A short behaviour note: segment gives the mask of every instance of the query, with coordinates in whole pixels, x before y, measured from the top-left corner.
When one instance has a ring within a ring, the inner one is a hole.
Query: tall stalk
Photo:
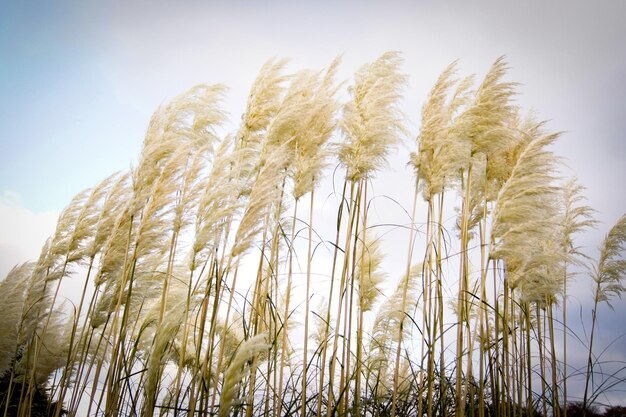
[[[337,356],[339,345],[339,331],[342,320],[342,307],[345,307],[346,292],[348,291],[348,272],[352,243],[353,230],[355,226],[355,222],[357,218],[355,214],[360,203],[357,198],[360,196],[360,182],[356,183],[353,181],[350,182],[350,197],[349,201],[350,205],[347,229],[344,245],[344,256],[340,280],[339,295],[335,320],[335,332],[333,338],[333,347],[330,359],[328,398],[328,405],[327,416],[331,417],[335,407],[333,394],[335,377],[335,371]],[[341,400],[341,395],[344,387],[339,386],[340,395],[339,400]],[[345,347],[345,340],[341,345]]]
[[[307,386],[308,382],[307,376],[308,372],[308,349],[309,327],[309,322],[310,300],[311,296],[310,291],[311,278],[312,248],[313,215],[314,201],[314,188],[310,194],[309,220],[308,229],[308,240],[306,274],[305,305],[305,311],[303,350],[303,364],[301,394],[302,395],[301,416],[306,417]],[[321,398],[321,388],[317,393]]]
[[[401,347],[404,331],[404,324],[405,318],[403,313],[399,326],[398,341],[396,347],[394,363],[393,385],[392,398],[391,415],[394,416],[396,412],[397,404],[398,379],[401,351]],[[416,229],[415,220],[417,201],[419,186],[419,176],[415,179],[415,184],[410,221],[409,244],[407,255],[406,272],[407,278],[410,274],[415,242],[415,233]],[[404,284],[402,291],[402,295],[401,312],[406,311],[407,298],[409,279],[407,279]],[[419,400],[421,403],[421,394]]]
[[[328,348],[328,343],[330,332],[331,313],[334,291],[335,274],[338,256],[341,227],[345,203],[345,199],[347,188],[349,182],[346,177],[343,183],[342,192],[337,219],[337,226],[333,254],[333,260],[331,270],[331,282],[329,292],[328,304],[324,321],[324,329],[323,342],[321,350],[321,371],[320,369],[317,409],[316,417],[321,417],[322,395],[324,388],[326,360]],[[351,195],[348,202],[350,208],[352,204],[352,197],[353,189],[351,185],[350,190]],[[339,292],[343,291],[343,283],[341,283]],[[332,385],[329,384],[329,389],[332,389]]]

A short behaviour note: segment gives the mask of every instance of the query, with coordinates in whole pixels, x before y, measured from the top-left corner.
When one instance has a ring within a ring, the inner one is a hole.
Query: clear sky
[[[0,276],[14,264],[35,257],[45,237],[53,230],[55,217],[73,195],[115,171],[127,169],[138,154],[149,117],[159,104],[197,83],[224,83],[230,88],[225,104],[235,124],[241,115],[249,87],[262,63],[272,56],[292,58],[290,69],[321,68],[339,54],[344,54],[340,77],[348,80],[355,69],[390,49],[402,51],[405,59],[404,71],[411,76],[404,106],[412,136],[418,132],[420,107],[439,73],[456,58],[463,74],[483,74],[498,56],[506,55],[511,68],[508,79],[521,83],[518,101],[524,109],[533,108],[540,119],[550,119],[550,129],[567,132],[556,148],[571,169],[563,175],[577,175],[587,190],[590,205],[597,209],[601,226],[581,239],[581,244],[594,248],[626,208],[626,136],[626,1],[449,2],[403,1],[296,2],[292,1],[169,1],[52,1],[8,2],[0,0]],[[620,320],[606,324],[606,333],[626,331]],[[590,287],[581,285],[578,293],[582,296]]]
[[[343,74],[347,77],[359,66],[391,48],[405,53],[405,70],[411,77],[405,109],[417,132],[419,110],[426,93],[441,70],[454,59],[460,59],[461,71],[483,73],[495,58],[505,53],[511,66],[510,79],[522,83],[520,101],[524,107],[534,107],[540,117],[552,119],[552,129],[569,131],[562,152],[589,189],[596,207],[607,206],[607,219],[616,218],[625,201],[623,193],[602,193],[602,186],[624,177],[626,145],[622,137],[626,127],[624,114],[626,61],[623,42],[626,37],[626,4],[622,2],[525,2],[503,5],[498,2],[364,2],[237,2],[40,2],[1,3],[0,23],[0,193],[18,193],[24,206],[35,211],[58,210],[78,191],[114,170],[125,169],[138,152],[147,120],[156,106],[197,82],[224,83],[231,88],[227,103],[235,121],[242,112],[246,91],[262,63],[271,56],[291,57],[295,68],[323,66],[338,54],[344,54]]]

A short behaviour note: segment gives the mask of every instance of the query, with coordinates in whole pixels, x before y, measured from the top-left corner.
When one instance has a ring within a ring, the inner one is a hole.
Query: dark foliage
[[[626,407],[622,406],[615,406],[606,408],[602,413],[599,408],[594,405],[588,405],[585,411],[582,402],[575,402],[568,404],[567,409],[567,416],[570,417],[626,417]],[[561,416],[563,413],[561,411]]]
[[[47,392],[42,388],[38,386],[33,394],[32,408],[29,411],[28,415],[32,417],[50,417],[54,416],[57,403],[51,401]],[[11,388],[10,398],[6,415],[8,417],[13,417],[18,415],[18,408],[20,401],[20,396],[23,395],[23,390],[27,388],[22,382],[13,380]],[[8,392],[10,379],[10,373],[6,372],[0,379],[0,414],[3,414],[7,405]],[[60,415],[67,415],[66,411],[62,410]]]

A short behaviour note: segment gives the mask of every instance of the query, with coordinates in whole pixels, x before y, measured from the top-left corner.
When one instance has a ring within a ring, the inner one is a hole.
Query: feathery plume
[[[424,268],[421,263],[411,267],[410,273],[404,276],[398,283],[394,291],[383,303],[379,309],[374,322],[373,338],[379,341],[376,343],[397,343],[400,333],[400,325],[404,316],[409,312],[402,310],[403,289],[407,287],[406,302],[406,306],[413,306],[416,300],[417,280],[416,278],[424,273]],[[403,329],[404,333],[408,331],[409,325]]]
[[[153,183],[149,199],[142,212],[141,220],[138,225],[137,235],[135,243],[135,258],[137,259],[152,253],[158,253],[163,254],[169,249],[169,245],[166,241],[169,234],[165,231],[174,223],[173,219],[176,201],[180,196],[180,184],[185,171],[185,166],[188,161],[190,149],[188,145],[180,147],[164,165],[162,171]]]
[[[240,383],[253,367],[257,366],[256,362],[259,356],[270,347],[266,334],[259,334],[243,342],[239,347],[233,359],[227,369],[224,377],[224,381],[220,398],[220,403],[218,417],[225,417],[229,415],[230,411],[237,399],[236,398]]]
[[[285,167],[287,163],[288,151],[285,146],[281,146],[274,149],[267,158],[264,164],[260,169],[258,176],[252,188],[247,206],[237,230],[235,240],[235,244],[231,251],[232,256],[237,256],[247,251],[251,246],[255,237],[259,233],[262,228],[265,215],[270,208],[277,202],[281,195],[281,185],[286,174]]]
[[[66,257],[66,264],[77,262],[89,255],[89,244],[88,239],[93,239],[95,235],[98,222],[100,218],[101,210],[101,202],[108,192],[112,183],[116,178],[117,174],[113,174],[102,181],[92,189],[77,217],[75,221],[75,226],[71,236]]]
[[[494,238],[503,240],[509,236],[523,234],[530,238],[529,234],[543,234],[543,227],[550,227],[554,216],[557,188],[554,183],[557,158],[546,147],[558,140],[559,134],[543,134],[532,139],[521,153],[513,169],[510,177],[499,192],[493,216],[493,233]],[[496,244],[492,251],[492,257],[498,257],[498,254],[507,252],[506,245]],[[519,252],[517,248],[511,247],[508,253]]]
[[[565,184],[563,188],[563,204],[562,221],[558,223],[562,224],[562,247],[565,253],[566,261],[571,264],[580,265],[586,256],[582,253],[581,248],[574,244],[574,235],[588,228],[593,228],[597,225],[597,221],[593,219],[594,209],[584,204],[586,200],[583,194],[585,188],[579,184],[576,177],[571,177]]]
[[[456,71],[456,60],[444,70],[431,90],[428,98],[422,109],[422,124],[417,140],[419,150],[411,154],[410,162],[421,181],[424,200],[429,201],[436,194],[442,192],[447,183],[457,174],[459,169],[467,164],[470,150],[467,142],[453,138],[450,134],[453,117],[459,107],[463,105],[473,81],[473,77],[467,77],[459,83],[454,94],[449,98],[449,91],[458,82],[453,77]]]
[[[333,82],[333,75],[338,64],[338,60],[332,64],[322,82],[316,89],[315,93],[309,105],[309,110],[306,114],[308,122],[304,129],[304,138],[300,141],[302,145],[297,148],[294,163],[294,197],[297,199],[314,189],[317,182],[320,178],[321,172],[327,163],[330,152],[329,148],[325,146],[334,131],[336,126],[335,115],[338,109],[338,103],[334,97],[337,89]]]
[[[385,299],[379,308],[373,323],[372,335],[369,344],[368,354],[366,358],[368,371],[377,373],[377,384],[376,395],[380,397],[389,393],[393,386],[393,366],[391,352],[401,336],[400,327],[404,317],[409,311],[402,311],[403,290],[407,289],[405,306],[415,305],[416,299],[417,279],[424,271],[422,263],[411,267],[410,273],[404,275],[391,295]],[[402,331],[404,336],[408,333],[410,326],[405,326]]]
[[[35,331],[33,326],[21,326],[21,333],[22,337],[18,339],[19,353],[18,357],[13,359],[15,360],[14,369],[14,374],[18,376],[26,376],[35,369],[34,380],[37,385],[41,386],[45,384],[56,370],[61,368],[65,365],[69,346],[70,325],[73,325],[73,320],[66,319],[65,307],[61,305],[49,313],[50,317],[46,330],[43,334],[37,335],[37,344],[41,347],[36,356],[31,349],[34,345]],[[30,354],[25,353],[29,350],[31,350]],[[34,330],[25,329],[28,327]],[[35,357],[37,358],[36,364]]]
[[[32,275],[33,270],[35,266],[33,262],[29,262],[13,267],[4,280],[0,282],[0,293],[4,299],[3,306],[3,312],[0,322],[0,333],[2,336],[0,339],[0,375],[2,375],[10,368],[16,352],[19,332],[22,320],[23,310],[28,282]]]
[[[47,270],[49,266],[48,261],[50,259],[49,250],[52,240],[48,238],[42,249],[39,257],[27,282],[25,300],[22,309],[18,335],[18,345],[26,345],[34,336],[36,331],[44,320],[46,312],[50,309],[51,299],[48,295],[50,288],[46,286]]]
[[[360,68],[355,75],[354,85],[349,89],[352,100],[343,106],[343,116],[340,126],[345,136],[345,141],[339,145],[339,160],[348,169],[347,178],[354,181],[369,177],[384,164],[390,148],[397,144],[401,141],[401,135],[405,130],[403,123],[403,116],[398,106],[398,102],[401,97],[400,91],[406,82],[407,77],[399,72],[401,60],[400,54],[396,52],[387,52],[375,61]]]
[[[626,277],[626,261],[624,258],[624,252],[626,249],[626,215],[624,213],[611,229],[605,238],[601,246],[600,256],[594,270],[593,278],[597,285],[594,292],[594,296],[597,302],[605,302],[612,308],[610,300],[617,295],[620,299],[622,294],[626,289],[623,282]]]
[[[547,229],[554,234],[546,236],[543,240],[533,243],[537,246],[530,251],[530,255],[525,257],[522,266],[519,271],[513,271],[512,286],[516,286],[519,281],[520,298],[522,302],[534,302],[544,306],[557,301],[557,295],[561,294],[563,290],[564,271],[563,266],[563,256],[556,232],[556,228]],[[558,218],[554,218],[555,223]]]
[[[144,410],[144,414],[152,416],[158,395],[158,389],[164,368],[168,361],[173,359],[172,354],[177,350],[173,346],[180,335],[180,331],[184,322],[187,318],[185,306],[186,305],[187,289],[181,285],[172,285],[168,293],[167,314],[165,314],[164,319],[159,323],[151,340],[151,346],[148,353],[147,366],[147,376],[144,391],[146,399]],[[155,303],[147,321],[155,323],[159,316],[159,306]],[[191,354],[188,357],[190,361],[195,355]],[[180,340],[180,344],[189,342]],[[191,352],[187,350],[187,355]],[[173,284],[177,281],[173,280]]]
[[[221,319],[217,325],[217,333],[224,337],[225,341],[223,345],[223,356],[225,359],[222,365],[222,369],[218,369],[218,373],[226,372],[226,366],[231,363],[238,350],[238,347],[244,342],[243,325],[243,317],[239,314],[235,314],[235,316],[229,325],[225,328],[225,324]]]
[[[556,239],[556,227],[558,215],[558,188],[555,184],[556,158],[552,152],[545,149],[559,137],[558,133],[547,134],[541,131],[535,131],[536,135],[520,153],[509,178],[500,189],[493,214],[492,234],[495,244],[491,249],[490,258],[504,259],[511,288],[515,288],[524,280],[541,280],[532,276],[538,272],[535,266],[539,265],[539,273],[545,268],[555,268],[562,260],[561,256],[552,249],[554,245],[550,243],[551,250],[544,252],[544,246]],[[558,278],[550,274],[550,282]],[[556,289],[554,285],[549,286]]]
[[[110,188],[104,200],[94,233],[93,238],[87,246],[86,250],[89,257],[95,257],[102,249],[112,231],[116,221],[124,206],[124,202],[129,199],[131,189],[129,183],[130,175],[126,173],[118,176],[115,182]]]
[[[359,242],[357,249],[357,253],[359,257],[357,264],[356,277],[359,283],[361,309],[365,312],[370,311],[381,292],[379,285],[386,280],[386,273],[380,269],[383,258],[380,239],[367,235],[366,242]]]
[[[496,149],[487,156],[486,161],[485,179],[486,193],[485,197],[487,201],[494,201],[497,197],[498,193],[506,181],[511,177],[512,171],[516,164],[521,154],[532,139],[542,135],[544,132],[545,121],[536,122],[533,112],[528,113],[526,117],[522,118],[518,109],[508,121],[509,140],[503,146]]]
[[[516,83],[504,82],[500,81],[507,71],[507,65],[503,57],[499,57],[494,63],[486,75],[483,81],[476,91],[474,99],[465,110],[455,119],[452,134],[461,138],[470,139],[472,156],[476,153],[482,153],[489,155],[498,149],[505,147],[510,140],[510,134],[507,128],[509,119],[515,116],[515,108],[510,102],[515,93]]]
[[[50,312],[50,321],[39,342],[42,347],[37,357],[37,365],[29,364],[29,369],[36,368],[35,380],[38,385],[43,386],[50,378],[55,371],[65,366],[69,347],[69,343],[71,328],[74,319],[66,317],[65,309],[62,305]]]
[[[282,73],[287,62],[286,60],[279,60],[271,59],[264,64],[252,86],[248,100],[246,111],[242,118],[242,130],[240,139],[245,142],[255,138],[248,135],[265,130],[273,117],[280,107],[283,85],[287,79]]]
[[[234,178],[233,166],[241,160],[241,151],[234,151],[232,147],[234,142],[233,136],[228,136],[222,142],[217,151],[209,174],[199,200],[195,224],[195,233],[190,260],[190,270],[195,270],[198,264],[202,264],[207,254],[213,252],[218,245],[225,231],[226,223],[234,217],[241,204],[238,199],[241,189],[241,182]]]
[[[76,195],[62,212],[58,218],[55,232],[50,241],[50,245],[47,254],[44,258],[40,258],[37,268],[40,270],[45,270],[47,275],[46,279],[49,281],[63,278],[59,275],[63,274],[61,257],[65,257],[69,252],[75,236],[74,232],[76,229],[78,220],[89,198],[92,189],[85,189]]]
[[[153,115],[146,133],[138,167],[133,170],[134,203],[131,209],[131,214],[143,207],[153,187],[153,182],[160,176],[167,165],[172,169],[170,159],[179,152],[180,147],[186,146],[192,152],[204,147],[211,149],[218,139],[213,129],[223,121],[224,114],[220,106],[225,87],[221,85],[197,85],[173,99],[168,105],[160,107]],[[182,164],[185,160],[179,160]]]
[[[105,282],[115,282],[118,277],[123,273],[124,263],[127,258],[131,243],[135,240],[136,232],[134,225],[137,221],[131,214],[132,206],[132,200],[128,199],[123,201],[122,205],[117,209],[115,217],[108,235],[99,235],[102,239],[106,239],[102,245],[102,254],[100,259],[99,270],[94,282],[98,286]]]

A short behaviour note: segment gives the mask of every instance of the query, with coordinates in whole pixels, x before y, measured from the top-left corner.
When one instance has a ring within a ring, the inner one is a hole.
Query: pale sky
[[[236,124],[244,108],[248,89],[262,64],[271,56],[291,58],[290,69],[322,68],[338,55],[344,55],[339,77],[349,82],[353,71],[388,50],[402,51],[405,61],[403,70],[411,77],[403,105],[412,139],[418,133],[420,108],[440,71],[457,58],[461,74],[477,73],[480,78],[496,58],[505,54],[511,68],[507,79],[520,83],[518,102],[525,109],[533,108],[540,119],[550,119],[549,129],[567,132],[555,148],[571,169],[564,176],[576,175],[587,189],[587,196],[603,224],[579,240],[592,254],[609,227],[626,211],[626,193],[622,184],[626,174],[626,1],[449,2],[403,1],[296,2],[292,1],[204,1],[0,2],[0,275],[4,275],[14,264],[36,257],[44,238],[54,230],[54,218],[76,193],[115,171],[127,169],[137,157],[150,115],[157,106],[197,83],[223,83],[230,88],[224,104]],[[626,332],[623,320],[613,320],[604,325],[607,337]],[[404,166],[411,141],[396,161],[400,171]],[[583,282],[574,294],[586,295],[591,287]],[[615,314],[626,314],[623,301]]]

